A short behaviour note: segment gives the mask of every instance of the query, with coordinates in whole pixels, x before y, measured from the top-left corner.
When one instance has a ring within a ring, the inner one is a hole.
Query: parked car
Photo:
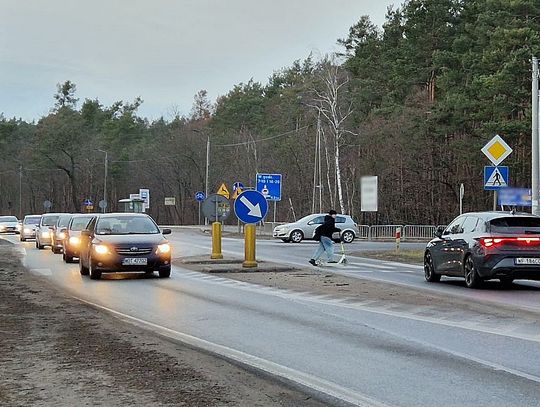
[[[36,248],[40,249],[40,250],[45,248],[45,246],[52,246],[52,231],[50,228],[54,226],[58,220],[58,218],[64,213],[48,213],[42,215],[38,226],[36,230]]]
[[[17,217],[13,216],[0,216],[0,233],[18,233],[17,227],[18,223],[18,221]]]
[[[436,237],[427,244],[424,256],[424,265],[425,279],[429,282],[438,282],[442,276],[464,277],[467,287],[472,288],[479,287],[484,280],[499,279],[502,284],[509,285],[516,279],[540,280],[540,217],[529,214],[517,214],[505,212],[477,212],[460,215],[446,227],[440,227],[436,233]]]
[[[165,229],[161,231],[153,219],[149,215],[138,213],[113,213],[97,215],[91,220],[86,229],[81,232],[80,256],[79,261],[81,275],[90,275],[90,279],[100,279],[103,272],[133,272],[144,271],[149,274],[157,270],[161,278],[169,277],[171,270],[171,248],[169,242],[162,236],[171,233],[171,229]]]
[[[36,230],[39,225],[40,220],[42,215],[28,215],[24,217],[22,223],[22,227],[20,235],[20,242],[24,242],[28,239],[35,239],[36,235]]]
[[[273,237],[281,240],[285,242],[291,242],[298,243],[304,240],[309,240],[313,239],[315,229],[324,222],[324,218],[326,214],[313,214],[304,217],[295,222],[276,226],[273,231]],[[358,226],[349,215],[337,215],[336,220],[336,227],[341,229],[341,239],[346,243],[351,243],[359,234]]]
[[[65,237],[66,239],[66,234],[65,230],[71,219],[73,215],[71,214],[62,214],[58,219],[54,226],[50,227],[51,231],[51,249],[53,253],[57,254],[62,253],[63,249],[63,244]]]
[[[67,227],[61,229],[65,234],[65,238],[63,241],[63,259],[66,263],[70,263],[74,261],[74,259],[79,257],[81,238],[81,231],[86,229],[89,223],[95,216],[91,214],[73,214],[71,217]]]

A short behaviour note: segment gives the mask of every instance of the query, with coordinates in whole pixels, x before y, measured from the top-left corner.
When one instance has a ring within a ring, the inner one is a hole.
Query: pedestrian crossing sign
[[[222,183],[217,192],[217,194],[218,194],[225,197],[226,199],[230,199],[230,193],[225,183]]]
[[[506,166],[485,166],[484,169],[484,190],[496,190],[508,187],[509,181],[509,168]]]

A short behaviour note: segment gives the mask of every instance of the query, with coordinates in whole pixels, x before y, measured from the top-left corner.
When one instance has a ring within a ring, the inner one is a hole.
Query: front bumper
[[[152,271],[156,271],[169,269],[171,266],[171,259],[170,255],[158,255],[153,252],[146,255],[120,255],[116,253],[101,255],[94,253],[92,255],[92,265],[95,270],[106,272],[129,272]],[[127,258],[147,258],[147,265],[124,265],[123,262]]]
[[[274,238],[285,239],[289,238],[289,231],[281,230],[274,230],[273,232],[273,236]]]
[[[15,227],[4,227],[0,228],[0,233],[13,233],[18,234],[19,232],[17,228]]]

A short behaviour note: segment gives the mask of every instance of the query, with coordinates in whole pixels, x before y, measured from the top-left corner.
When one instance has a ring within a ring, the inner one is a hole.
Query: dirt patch
[[[222,359],[177,343],[126,323],[65,296],[40,278],[29,274],[20,264],[12,246],[3,244],[0,247],[0,342],[2,346],[0,353],[0,405],[5,407],[26,406],[183,406],[320,406],[324,404],[296,390],[256,372],[249,371]]]
[[[355,252],[351,253],[352,256],[356,256],[380,260],[392,261],[411,264],[421,265],[423,262],[424,250],[404,250],[402,249],[398,251],[394,250],[378,251],[363,251]]]

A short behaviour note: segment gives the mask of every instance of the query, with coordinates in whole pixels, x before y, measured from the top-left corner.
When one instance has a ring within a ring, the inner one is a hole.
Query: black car
[[[90,279],[100,279],[103,272],[135,272],[144,271],[150,274],[154,271],[158,271],[159,277],[164,278],[169,277],[171,272],[171,248],[169,242],[162,236],[171,233],[171,229],[164,229],[162,232],[152,218],[146,214],[132,213],[113,213],[97,215],[91,220],[86,229],[81,232],[80,251],[79,257],[80,273],[84,275],[90,275]]]
[[[440,281],[442,275],[458,277],[464,277],[468,288],[477,288],[484,280],[497,279],[502,283],[509,285],[516,279],[540,280],[540,217],[529,214],[517,214],[510,212],[478,212],[464,214],[457,217],[447,228],[439,228],[436,233],[436,237],[428,243],[424,256],[424,267],[425,279],[429,282],[435,282]]]

